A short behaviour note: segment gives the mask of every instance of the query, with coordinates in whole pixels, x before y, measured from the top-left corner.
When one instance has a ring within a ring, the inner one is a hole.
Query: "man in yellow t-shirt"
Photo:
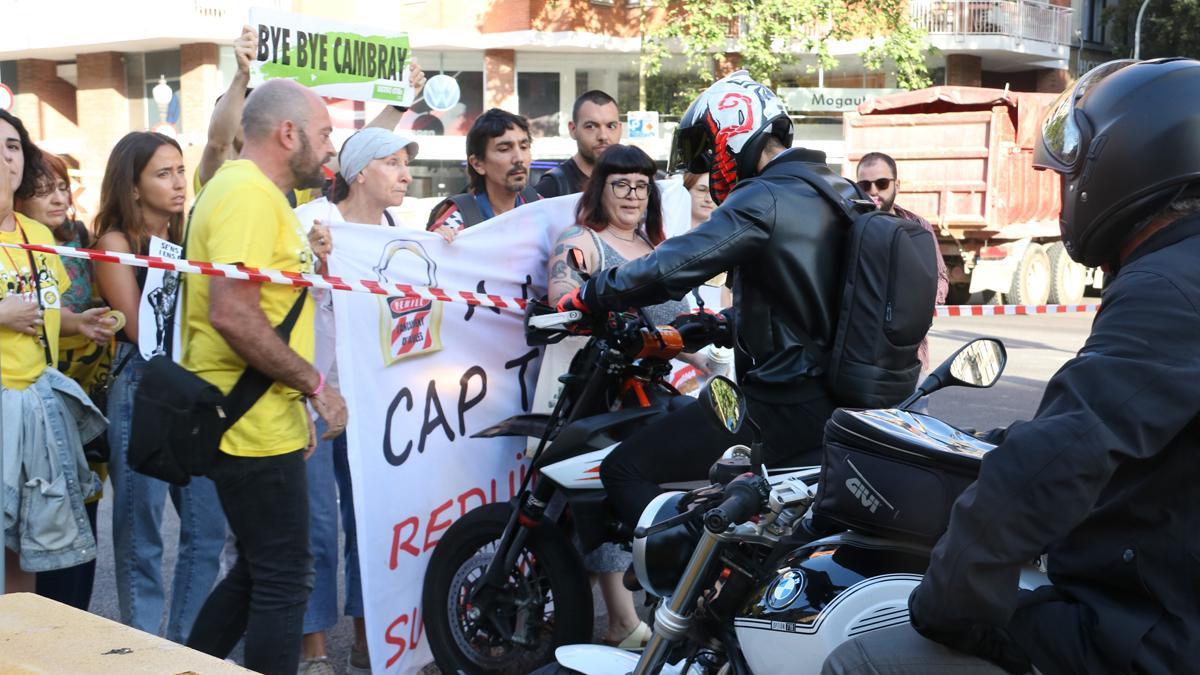
[[[305,398],[328,425],[329,439],[343,432],[347,418],[344,400],[313,366],[312,299],[305,298],[300,316],[286,344],[275,331],[301,293],[292,287],[194,275],[185,281],[182,365],[227,393],[249,365],[275,383],[222,438],[219,455],[210,472],[230,527],[238,541],[238,561],[210,595],[194,623],[188,646],[224,659],[245,631],[245,667],[258,672],[295,672],[298,665],[304,611],[312,583],[305,458],[316,442],[304,406]],[[302,272],[313,270],[313,257],[303,229],[284,196],[288,190],[315,187],[323,178],[321,167],[333,154],[331,121],[322,100],[308,89],[288,80],[272,80],[255,90],[246,101],[242,119],[245,140],[239,160],[225,162],[205,187],[194,208],[186,241],[189,259]]]

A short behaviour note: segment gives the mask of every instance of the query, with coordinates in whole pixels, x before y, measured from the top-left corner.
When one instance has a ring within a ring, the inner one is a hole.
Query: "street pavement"
[[[1070,314],[1065,315],[938,318],[930,333],[931,364],[938,364],[966,342],[977,337],[1001,338],[1007,349],[1007,367],[999,382],[990,389],[952,388],[933,394],[928,402],[930,413],[954,425],[982,430],[1005,426],[1013,421],[1033,417],[1048,378],[1082,347],[1094,314]],[[91,612],[119,621],[113,573],[110,502],[107,498],[101,502],[99,513],[99,538],[101,543]],[[340,672],[345,672],[352,636],[352,624],[344,617],[328,636],[329,655]],[[169,505],[164,511],[163,578],[169,581],[172,577],[178,539],[178,519]],[[603,603],[598,593],[595,598],[597,635],[601,634],[606,621]],[[240,660],[240,647],[232,657]]]

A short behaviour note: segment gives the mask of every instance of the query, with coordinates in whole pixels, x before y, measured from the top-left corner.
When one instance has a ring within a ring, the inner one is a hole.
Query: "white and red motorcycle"
[[[944,528],[954,496],[977,474],[980,458],[993,446],[930,416],[905,410],[917,399],[945,386],[988,387],[997,380],[1006,360],[1002,344],[993,340],[977,340],[963,347],[929,376],[917,392],[895,410],[838,410],[826,427],[826,465],[767,476],[751,470],[732,480],[688,492],[664,493],[646,508],[635,534],[634,567],[645,591],[661,598],[654,613],[654,636],[641,654],[598,645],[569,645],[556,650],[556,663],[537,672],[606,675],[673,673],[693,675],[818,674],[829,652],[851,637],[908,622],[908,597],[928,565],[931,546]],[[733,432],[748,419],[744,397],[731,381],[715,378],[701,395],[701,402]],[[927,506],[938,499],[921,480],[927,474],[944,483],[948,472],[959,477],[943,498],[945,514]],[[1031,588],[1047,583],[1043,569],[1032,563],[1022,574],[1021,586]],[[749,471],[752,450],[741,445],[726,452],[725,463],[741,461]],[[845,463],[829,450],[831,445],[852,449]],[[874,462],[882,457],[902,463]]]

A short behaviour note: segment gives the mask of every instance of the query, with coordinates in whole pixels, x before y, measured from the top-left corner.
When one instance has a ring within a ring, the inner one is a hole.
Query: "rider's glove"
[[[680,334],[683,339],[685,352],[693,353],[710,344],[714,344],[722,347],[731,345],[731,341],[728,321],[724,314],[713,313],[707,309],[687,314],[680,315],[670,323]]]
[[[567,294],[562,296],[559,300],[556,306],[556,312],[563,312],[578,311],[584,314],[585,320],[573,323],[570,327],[572,331],[580,334],[584,334],[588,332],[586,319],[591,313],[589,309],[582,299],[582,287],[577,287]]]

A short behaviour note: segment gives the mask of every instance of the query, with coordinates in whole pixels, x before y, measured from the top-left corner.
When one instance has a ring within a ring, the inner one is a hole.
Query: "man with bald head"
[[[223,659],[245,633],[245,667],[261,673],[295,673],[298,665],[304,611],[312,583],[305,459],[317,440],[304,404],[306,400],[328,425],[327,438],[342,433],[348,416],[341,396],[313,366],[313,308],[306,292],[286,286],[195,275],[186,278],[181,364],[230,396],[227,409],[250,408],[223,434],[217,459],[209,473],[237,542],[237,562],[209,596],[193,626],[187,645]],[[286,191],[321,185],[323,164],[333,156],[331,119],[320,97],[288,80],[273,80],[254,90],[245,103],[242,119],[245,140],[239,158],[223,164],[198,196],[186,234],[186,257],[198,260],[296,272],[313,272],[314,260],[304,229],[285,198]],[[267,391],[256,398],[254,380]]]

